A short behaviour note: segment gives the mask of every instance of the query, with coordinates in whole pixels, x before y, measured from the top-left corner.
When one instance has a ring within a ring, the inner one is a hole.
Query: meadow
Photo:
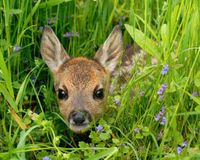
[[[35,160],[60,160],[64,159],[75,160],[84,159],[88,160],[111,159],[180,159],[195,160],[200,159],[200,59],[200,0],[130,0],[124,1],[118,0],[2,0],[0,4],[0,160],[24,160],[28,159]],[[110,111],[94,125],[86,141],[81,140],[81,138],[70,131],[59,113],[53,86],[53,80],[50,72],[41,57],[40,47],[42,28],[46,25],[50,26],[55,32],[70,56],[74,57],[79,56],[93,57],[96,51],[105,40],[115,25],[120,25],[122,29],[124,48],[128,48],[131,44],[138,44],[147,54],[145,63],[135,63],[130,78],[122,88],[110,94],[108,103]],[[131,95],[134,88],[134,96]]]

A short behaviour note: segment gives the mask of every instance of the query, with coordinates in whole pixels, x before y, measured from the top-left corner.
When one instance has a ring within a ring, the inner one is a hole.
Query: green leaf
[[[102,159],[107,160],[112,156],[118,152],[118,148],[117,147],[113,147],[111,148],[107,148],[107,149],[100,152],[94,155],[90,155],[92,156],[86,160],[97,160]]]
[[[167,90],[168,93],[172,93],[176,91],[177,90],[176,87],[176,82],[175,84],[174,80],[172,80],[168,89]]]
[[[36,128],[40,127],[38,126],[40,125],[36,125],[30,128],[25,132],[25,130],[22,130],[20,134],[20,137],[19,142],[17,146],[18,149],[23,148],[25,147],[26,139],[26,138],[30,133],[30,132]],[[19,156],[21,160],[26,160],[25,156],[25,152],[21,152],[23,153],[19,153],[18,156]]]
[[[149,128],[148,127],[144,127],[143,129],[142,127],[142,133],[144,136],[148,136],[150,133]]]
[[[167,24],[163,24],[161,27],[161,35],[164,49],[165,48],[167,47],[168,39],[168,29]]]
[[[22,28],[23,28],[23,31],[25,29],[28,24],[32,19],[33,16],[37,10],[39,6],[41,0],[38,0],[37,3],[36,3],[27,17],[24,21],[24,24]],[[22,30],[22,32],[21,35],[23,32]]]
[[[136,139],[143,139],[143,135],[141,133],[137,133],[139,134],[136,134],[135,138],[136,136]]]
[[[194,81],[194,83],[196,87],[200,87],[200,72],[199,70],[195,76]]]
[[[92,131],[89,136],[90,139],[91,137],[92,142],[95,143],[99,143],[101,140],[97,133],[93,131]]]
[[[16,104],[13,98],[10,94],[8,90],[6,88],[4,84],[0,83],[0,93],[2,93],[4,97],[9,104],[14,110],[16,112],[18,112],[18,109]]]
[[[3,53],[0,49],[0,68],[2,71],[3,77],[5,81],[6,85],[6,87],[8,90],[11,97],[14,98],[14,92],[12,86],[11,75],[8,69],[4,60]]]
[[[100,133],[100,135],[99,136],[102,141],[104,141],[110,139],[110,137],[111,137],[109,133],[105,132],[107,133]]]
[[[28,74],[24,80],[20,87],[17,95],[16,99],[15,103],[16,101],[16,105],[18,105],[20,101],[21,98],[23,98],[23,95],[27,85],[29,78],[30,74],[37,68],[35,66]]]
[[[194,96],[188,92],[187,91],[183,91],[189,96],[191,96],[189,97],[193,99],[192,100],[196,102],[199,106],[200,104],[200,98]]]
[[[127,24],[125,24],[125,27],[128,32],[137,44],[144,50],[149,54],[158,59],[159,60],[161,59],[161,55],[159,50],[156,44],[156,42],[155,42],[146,36],[144,33],[137,29]]]
[[[195,111],[200,113],[200,105],[199,105],[195,107]]]
[[[49,0],[51,1],[47,1],[40,4],[39,8],[51,7],[57,5],[58,5],[64,2],[68,2],[72,0]]]
[[[14,14],[18,14],[22,12],[22,10],[18,9],[10,9],[9,12],[9,14],[13,15]]]

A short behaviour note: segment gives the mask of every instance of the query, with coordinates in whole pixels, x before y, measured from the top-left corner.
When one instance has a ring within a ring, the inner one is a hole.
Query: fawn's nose
[[[88,113],[83,111],[75,111],[71,113],[70,114],[70,122],[76,125],[85,125],[83,124],[88,123]]]

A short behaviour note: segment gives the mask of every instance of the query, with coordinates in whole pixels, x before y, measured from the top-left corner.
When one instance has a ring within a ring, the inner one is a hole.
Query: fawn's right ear
[[[60,42],[51,28],[47,26],[45,26],[43,30],[42,38],[41,43],[41,54],[43,59],[48,66],[52,72],[56,72],[63,63],[65,61],[68,59],[70,59],[69,55],[68,55]]]

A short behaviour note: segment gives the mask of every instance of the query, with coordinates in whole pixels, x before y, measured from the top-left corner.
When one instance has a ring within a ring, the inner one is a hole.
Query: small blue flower
[[[139,128],[135,128],[134,130],[135,134],[139,133]]]
[[[79,33],[77,31],[76,33],[72,32],[66,32],[63,36],[67,38],[74,37],[79,37]]]
[[[182,147],[178,146],[176,150],[179,155],[182,151],[183,150]]]
[[[165,112],[165,107],[162,107],[158,114],[156,115],[155,120],[155,121],[159,121],[162,116],[162,119],[163,123],[161,124],[165,123],[166,118],[163,119],[164,116],[163,116]]]
[[[41,159],[43,160],[52,160],[47,156],[46,156]]]
[[[160,112],[156,115],[155,120],[155,121],[159,121],[161,117]]]
[[[159,96],[163,95],[163,94],[167,87],[167,84],[165,83],[163,83],[157,92],[157,93]]]
[[[49,26],[51,23],[52,25],[52,20],[49,18],[47,22]]]
[[[161,87],[157,92],[158,95],[162,95],[164,91]]]
[[[198,96],[198,92],[196,91],[195,90],[192,94],[193,97],[197,97]]]
[[[23,48],[18,45],[15,45],[12,50],[14,52],[18,52]]]
[[[165,107],[163,106],[160,111],[160,114],[163,115],[164,115],[165,111]]]
[[[168,65],[165,65],[162,70],[161,73],[163,75],[164,75],[168,72],[169,68]]]
[[[165,90],[167,88],[167,84],[165,83],[160,86]]]
[[[166,117],[164,116],[163,115],[162,120],[160,123],[161,125],[165,125],[166,121]]]
[[[186,147],[188,143],[186,142],[188,141],[184,141],[181,146],[182,148]]]
[[[120,106],[121,103],[119,99],[116,99],[115,102],[116,105],[119,106]]]
[[[96,126],[96,130],[99,132],[103,131],[103,127],[101,125],[97,125],[99,126]]]
[[[36,78],[37,77],[33,76],[30,78],[33,83],[37,82],[36,81]]]

